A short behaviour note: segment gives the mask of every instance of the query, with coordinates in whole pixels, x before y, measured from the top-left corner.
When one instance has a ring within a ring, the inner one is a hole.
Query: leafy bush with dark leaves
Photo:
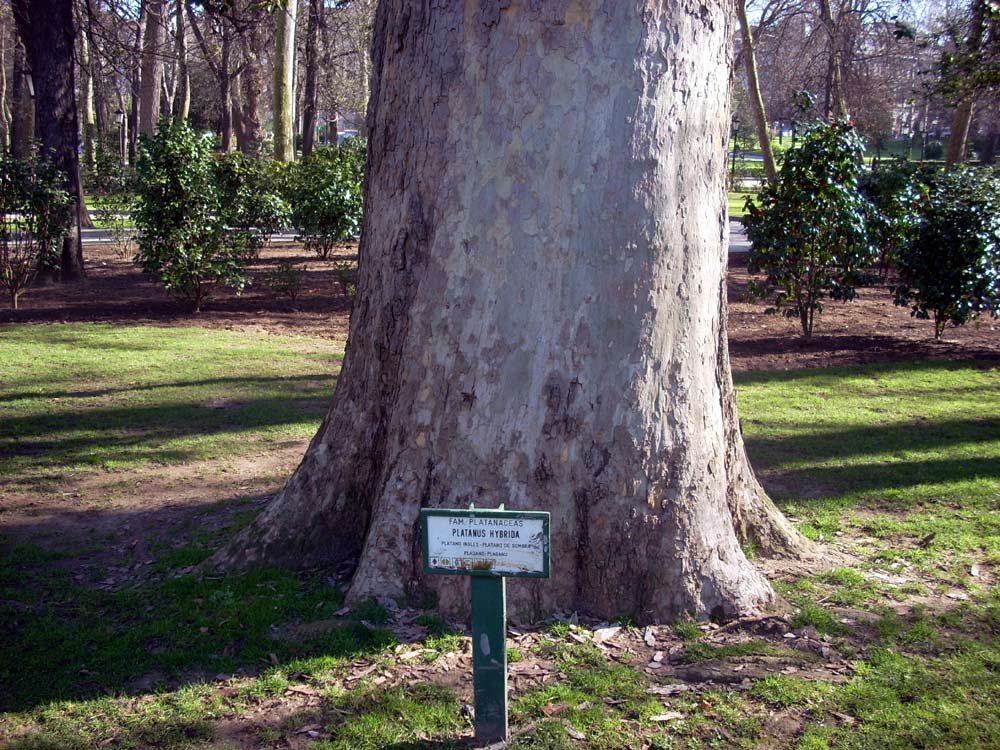
[[[874,209],[868,213],[868,230],[878,255],[877,261],[880,276],[883,281],[887,278],[890,267],[896,264],[899,255],[915,235],[920,222],[920,212],[927,193],[926,178],[927,172],[925,167],[903,159],[893,159],[882,163],[860,177],[859,187]]]
[[[247,268],[257,255],[266,236],[282,223],[287,207],[266,185],[267,166],[245,155],[219,155],[213,152],[213,137],[194,132],[188,124],[162,119],[155,137],[143,139],[138,168],[138,198],[135,218],[138,231],[136,260],[146,272],[157,275],[170,293],[190,300],[196,313],[217,285],[226,285],[240,293],[249,282]]]
[[[302,242],[322,259],[328,259],[335,245],[356,238],[360,232],[362,213],[362,186],[364,166],[364,143],[356,139],[352,139],[342,146],[317,149],[308,158],[289,166],[286,197],[292,207],[291,218]]]
[[[816,313],[822,311],[824,298],[847,301],[856,297],[856,288],[871,278],[866,271],[875,256],[867,225],[873,206],[859,191],[858,181],[863,169],[863,144],[853,127],[847,122],[818,123],[809,129],[800,147],[786,153],[776,184],[767,186],[757,198],[748,197],[743,222],[753,245],[748,264],[751,273],[764,273],[765,282],[752,282],[751,294],[756,297],[774,297],[774,309],[798,319],[805,339],[811,338]]]
[[[64,189],[65,177],[51,162],[33,152],[27,160],[0,157],[0,287],[8,293],[12,309],[18,308],[20,294],[34,279],[40,268],[58,268],[59,243],[68,231],[72,217],[72,199]]]
[[[947,324],[961,325],[985,312],[996,316],[1000,310],[1000,180],[986,170],[960,169],[931,176],[929,192],[923,204],[920,223],[914,238],[900,255],[898,263],[900,282],[894,291],[896,305],[911,306],[911,314],[918,318],[934,320],[935,337],[939,338]]]

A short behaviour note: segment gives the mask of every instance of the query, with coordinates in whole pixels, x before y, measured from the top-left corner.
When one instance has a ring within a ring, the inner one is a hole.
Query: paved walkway
[[[746,237],[745,232],[739,222],[730,220],[729,253],[748,252],[750,248],[750,244]],[[102,229],[84,229],[83,234],[83,243],[86,245],[112,241],[110,230]],[[288,242],[295,240],[296,234],[292,233],[283,233],[273,236],[272,239],[277,241]]]

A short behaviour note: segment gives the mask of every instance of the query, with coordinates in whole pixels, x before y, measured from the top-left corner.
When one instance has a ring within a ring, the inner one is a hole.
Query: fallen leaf
[[[664,651],[656,651],[652,657],[652,661],[657,662],[662,662],[664,657]]]
[[[684,719],[685,715],[679,712],[665,712],[667,713],[660,714],[650,717],[650,721],[659,723],[662,722],[667,722],[677,720]]]
[[[622,630],[620,626],[612,626],[610,627],[598,628],[594,630],[594,639],[595,643],[600,643],[613,637]]]
[[[321,725],[317,724],[310,724],[299,728],[301,729],[296,730],[295,734],[306,734],[311,732],[315,732],[321,729]]]
[[[297,694],[309,696],[314,696],[319,694],[318,691],[306,685],[292,685],[285,690],[285,695],[292,694]]]
[[[646,689],[646,694],[663,695],[673,695],[679,693],[688,691],[692,689],[692,687],[684,683],[679,683],[675,684],[656,685]]]
[[[572,739],[577,740],[582,740],[586,739],[586,735],[578,730],[571,724],[566,720],[562,722],[567,733]]]
[[[558,703],[554,704],[548,704],[541,706],[540,710],[545,716],[550,717],[557,715],[565,711],[570,707],[565,703]]]
[[[647,646],[653,647],[656,642],[656,636],[654,631],[652,627],[647,626],[644,632],[643,639]]]

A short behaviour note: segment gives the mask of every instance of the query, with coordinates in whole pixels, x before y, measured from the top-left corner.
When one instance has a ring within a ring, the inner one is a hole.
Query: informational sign
[[[427,573],[476,574],[518,577],[549,577],[549,513],[538,512],[461,510],[424,510],[424,565]]]
[[[425,509],[421,511],[424,572],[432,574],[469,575],[471,579],[472,631],[476,741],[481,744],[506,741],[508,732],[508,706],[505,577],[548,577],[550,565],[549,548],[549,513],[533,511],[506,511],[500,510],[479,510]]]

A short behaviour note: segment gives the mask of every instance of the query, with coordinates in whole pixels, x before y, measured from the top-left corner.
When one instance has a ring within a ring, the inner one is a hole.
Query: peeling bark
[[[295,474],[259,518],[210,564],[234,568],[267,561],[296,565],[358,561],[348,600],[408,595],[432,588],[445,612],[467,609],[467,583],[459,577],[421,575],[419,508],[498,505],[552,511],[552,579],[509,584],[509,609],[530,619],[567,607],[605,616],[628,613],[641,622],[681,615],[722,618],[761,611],[773,602],[773,590],[742,552],[735,528],[774,551],[797,552],[803,543],[761,493],[743,454],[724,338],[725,176],[731,19],[725,2],[681,2],[658,5],[590,0],[417,4],[391,0],[379,4],[372,49],[374,76],[368,115],[370,149],[358,287],[346,356],[330,411]]]

